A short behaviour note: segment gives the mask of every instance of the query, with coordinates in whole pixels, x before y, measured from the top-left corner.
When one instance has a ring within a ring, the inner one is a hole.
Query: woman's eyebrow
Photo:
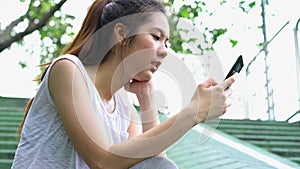
[[[161,35],[166,36],[167,42],[169,40],[169,36],[164,32],[166,31],[164,31],[159,27],[152,27],[151,30],[153,31],[154,30],[159,31]]]

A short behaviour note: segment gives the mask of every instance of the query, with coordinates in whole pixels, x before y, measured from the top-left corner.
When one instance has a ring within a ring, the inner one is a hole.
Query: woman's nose
[[[158,50],[158,56],[162,58],[163,60],[168,54],[168,50],[165,44],[160,45],[160,48]]]

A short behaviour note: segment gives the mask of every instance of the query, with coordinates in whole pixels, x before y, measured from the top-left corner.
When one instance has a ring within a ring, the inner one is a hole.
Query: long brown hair
[[[105,54],[104,59],[96,55],[95,56],[95,52],[86,51],[86,53],[82,54],[83,51],[91,48],[85,49],[86,43],[90,43],[95,46],[95,42],[90,40],[98,36],[94,36],[99,29],[105,25],[122,17],[127,16],[133,14],[147,12],[161,12],[165,14],[165,10],[162,4],[157,0],[95,0],[89,9],[87,14],[83,22],[82,26],[80,30],[72,42],[67,45],[62,51],[60,55],[71,54],[77,56],[81,61],[85,65],[93,65],[105,62],[109,53],[114,51],[113,48]],[[25,121],[31,106],[33,102],[34,98],[31,98],[26,106],[24,118],[19,127],[18,131],[19,135],[21,134]],[[43,66],[47,66],[38,81],[42,81],[51,62],[43,65]],[[134,40],[134,35],[126,39],[129,43]],[[112,34],[109,33],[101,36],[102,36],[111,37]],[[99,41],[97,45],[100,43],[102,45],[107,42]],[[143,22],[147,22],[147,18],[142,18]],[[130,27],[130,22],[124,25]],[[97,46],[93,49],[97,50],[99,48]],[[93,40],[98,40],[97,38]]]

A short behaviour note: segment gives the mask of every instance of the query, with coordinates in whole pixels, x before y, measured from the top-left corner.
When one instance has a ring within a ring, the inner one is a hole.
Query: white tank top
[[[122,142],[128,139],[127,128],[128,130],[130,116],[128,107],[124,103],[119,95],[115,94],[116,106],[115,110],[112,114],[108,114],[94,85],[81,62],[76,56],[70,55],[65,55],[59,57],[53,61],[46,73],[44,78],[37,92],[25,122],[21,136],[21,138],[17,148],[12,167],[14,169],[28,168],[33,169],[82,169],[89,168],[85,162],[80,156],[69,139],[65,131],[56,108],[53,100],[49,92],[48,83],[49,73],[54,63],[61,59],[67,59],[73,62],[78,67],[82,74],[88,87],[89,92],[93,97],[93,105],[97,106],[102,117],[109,127],[110,133],[109,141],[111,145]]]

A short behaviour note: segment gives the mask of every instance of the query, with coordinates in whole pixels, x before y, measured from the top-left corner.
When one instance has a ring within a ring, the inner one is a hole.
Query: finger
[[[223,110],[222,114],[223,113],[224,115],[227,111],[227,108],[231,106],[231,103],[226,103],[228,102],[224,103]]]
[[[134,79],[133,80],[132,78],[131,83],[137,82],[141,82],[141,81]]]
[[[233,93],[233,91],[230,87],[224,91],[225,95],[228,97]]]
[[[238,75],[238,73],[236,73],[234,74],[224,81],[221,85],[221,87],[225,90],[229,88],[235,81]]]
[[[226,107],[230,107],[232,105],[231,101],[226,100],[226,104],[225,102],[226,106]]]
[[[217,83],[214,79],[210,78],[208,79],[203,83],[204,87],[209,88],[209,87],[217,85]]]
[[[130,87],[130,82],[129,82],[125,84],[124,89],[127,91],[129,91]]]

